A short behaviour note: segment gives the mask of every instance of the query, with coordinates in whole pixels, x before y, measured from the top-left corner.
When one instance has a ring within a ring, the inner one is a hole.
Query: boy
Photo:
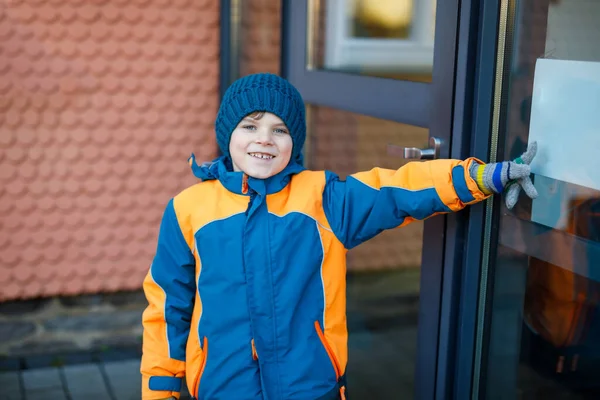
[[[517,162],[483,165],[477,160],[440,160],[410,163],[398,170],[375,169],[355,174],[343,181],[331,172],[304,170],[301,153],[306,131],[303,99],[288,81],[271,74],[257,74],[238,79],[226,92],[215,122],[217,142],[224,155],[214,162],[198,166],[191,155],[192,172],[203,181],[183,191],[168,203],[161,224],[156,255],[143,285],[149,304],[143,316],[144,333],[141,371],[143,399],[178,398],[184,376],[191,394],[198,399],[323,399],[344,399],[347,355],[345,252],[383,231],[438,214],[458,210],[502,191],[510,183],[516,181],[509,191],[509,208],[515,203],[522,186],[531,197],[537,196],[529,177],[535,145]]]

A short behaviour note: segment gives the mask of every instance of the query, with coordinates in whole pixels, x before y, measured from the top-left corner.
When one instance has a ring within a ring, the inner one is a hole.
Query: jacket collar
[[[295,162],[291,162],[278,174],[266,179],[259,179],[247,176],[242,172],[233,172],[231,161],[225,156],[220,157],[211,162],[206,162],[200,165],[197,164],[193,153],[188,161],[195,176],[203,181],[212,180],[219,180],[224,187],[231,192],[238,194],[248,194],[248,188],[253,190],[261,195],[273,194],[282,190],[289,182],[292,176],[304,170],[303,166]]]

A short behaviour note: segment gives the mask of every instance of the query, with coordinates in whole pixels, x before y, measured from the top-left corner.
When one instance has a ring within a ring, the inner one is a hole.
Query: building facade
[[[375,167],[396,168],[418,159],[476,157],[487,162],[517,158],[534,139],[541,145],[533,173],[539,199],[522,198],[514,210],[507,210],[499,196],[454,215],[440,216],[385,233],[349,253],[348,294],[349,358],[348,373],[351,398],[486,399],[549,398],[582,399],[600,397],[600,197],[600,165],[592,150],[599,148],[600,3],[593,0],[328,0],[28,1],[0,2],[0,302],[139,290],[154,253],[159,219],[168,199],[195,181],[186,162],[190,152],[205,161],[218,155],[212,127],[221,94],[234,79],[255,72],[273,72],[288,78],[306,98],[308,135],[304,153],[308,168],[332,170],[342,176]]]

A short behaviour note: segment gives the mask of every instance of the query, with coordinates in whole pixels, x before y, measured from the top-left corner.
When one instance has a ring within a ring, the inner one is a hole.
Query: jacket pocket
[[[315,321],[314,325],[321,342],[325,349],[331,361],[336,377],[336,381],[338,381],[342,374],[341,368],[336,356],[332,349],[326,340],[325,336],[321,327],[318,321]]]
[[[208,355],[208,342],[207,337],[203,337],[202,356],[202,360],[200,366],[196,375],[194,379],[194,384],[192,390],[192,395],[197,398],[201,379],[205,369]]]

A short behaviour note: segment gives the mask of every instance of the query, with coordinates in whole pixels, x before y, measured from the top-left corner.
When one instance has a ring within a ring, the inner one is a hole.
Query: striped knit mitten
[[[533,199],[539,196],[530,178],[531,171],[530,164],[534,157],[537,151],[537,142],[532,142],[525,153],[513,161],[507,161],[498,163],[482,164],[473,163],[470,168],[470,175],[477,183],[480,190],[486,194],[501,193],[508,187],[506,198],[506,204],[508,209],[512,209],[517,201],[522,187],[528,197]]]

